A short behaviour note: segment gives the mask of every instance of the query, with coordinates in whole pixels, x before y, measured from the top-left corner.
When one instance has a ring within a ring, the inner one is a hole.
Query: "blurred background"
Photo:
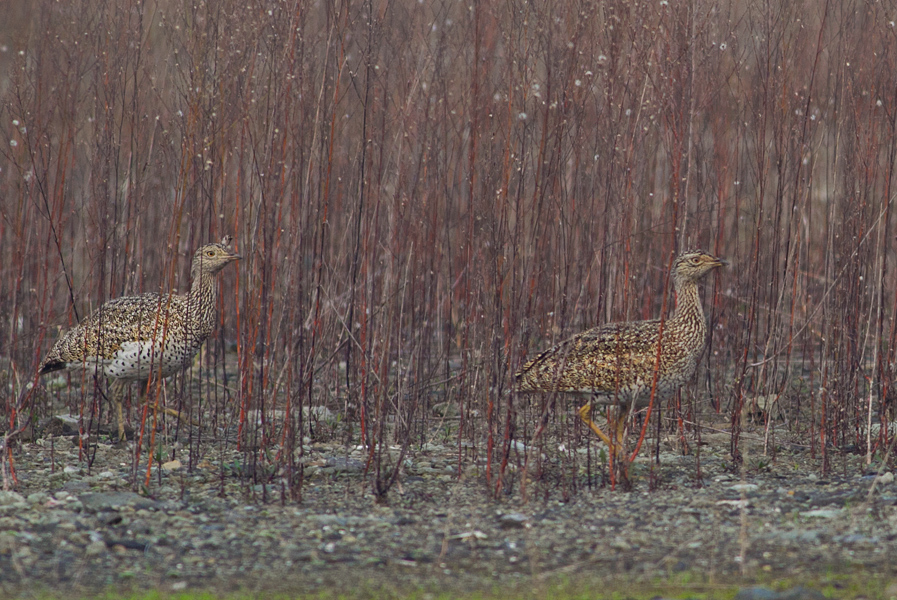
[[[73,374],[58,384],[36,375],[39,362],[60,334],[109,298],[148,291],[188,290],[190,256],[198,246],[230,234],[244,259],[221,274],[220,327],[193,369],[168,385],[168,399],[202,422],[180,451],[191,464],[222,447],[244,456],[246,479],[279,481],[301,495],[304,444],[335,442],[360,451],[372,489],[386,495],[404,458],[433,443],[457,447],[459,473],[471,466],[496,491],[513,486],[515,469],[534,456],[569,489],[580,485],[579,467],[600,451],[573,414],[574,400],[510,395],[513,374],[524,360],[574,332],[608,321],[654,318],[674,305],[667,271],[676,252],[699,247],[731,261],[702,285],[711,339],[695,381],[652,417],[646,455],[666,444],[678,452],[692,452],[704,426],[726,435],[726,454],[737,465],[745,431],[751,431],[772,461],[783,443],[806,447],[824,473],[838,452],[859,452],[870,462],[890,460],[895,351],[897,347],[896,211],[892,210],[897,136],[897,2],[621,1],[177,1],[36,0],[5,3],[0,46],[0,432],[68,411],[89,431],[109,409],[90,380]],[[544,411],[549,433],[533,439]]]

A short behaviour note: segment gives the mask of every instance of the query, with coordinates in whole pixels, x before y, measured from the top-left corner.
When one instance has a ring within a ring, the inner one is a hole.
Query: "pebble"
[[[25,498],[21,495],[16,492],[12,491],[0,491],[0,506],[10,506],[25,505]]]
[[[819,591],[801,586],[798,586],[783,592],[779,592],[763,587],[750,587],[739,590],[735,595],[734,600],[825,600],[826,597]]]
[[[127,506],[134,508],[151,508],[157,506],[157,502],[132,492],[97,492],[93,493],[82,494],[79,498],[80,502],[86,509],[91,511],[114,510]]]
[[[63,490],[71,492],[82,492],[90,490],[90,484],[86,481],[72,479],[65,482],[63,486]]]
[[[804,511],[800,513],[802,517],[833,519],[840,517],[843,513],[843,509],[811,509],[813,510]]]
[[[750,501],[745,499],[741,500],[736,500],[724,499],[716,502],[718,505],[725,506],[730,506],[734,508],[745,508],[750,506]]]
[[[759,488],[759,486],[755,484],[745,483],[741,483],[730,486],[729,489],[738,492],[742,492],[744,493],[757,491]]]
[[[102,512],[98,512],[96,515],[97,520],[104,525],[109,526],[121,523],[123,519],[121,515],[118,511],[106,511]]]
[[[787,591],[780,593],[777,600],[826,600],[825,595],[816,590],[800,586],[798,586]]]
[[[49,497],[46,493],[42,492],[36,492],[28,495],[27,500],[28,504],[33,505],[42,505],[48,501]]]
[[[502,529],[520,529],[525,528],[529,520],[527,516],[521,513],[509,513],[502,515],[499,519],[499,524]]]
[[[611,541],[610,546],[613,549],[624,551],[628,551],[632,549],[632,546],[624,539],[620,536],[615,536],[613,540]]]
[[[31,548],[27,546],[20,545],[16,550],[15,548],[15,554],[18,559],[22,559],[30,557],[33,555]]]
[[[735,595],[734,600],[778,600],[779,594],[776,592],[767,588],[761,587],[750,587],[739,590]]]
[[[801,544],[810,546],[821,544],[821,532],[818,530],[793,530],[791,531],[781,531],[767,537],[771,539],[777,540],[789,543]]]
[[[364,464],[362,461],[343,457],[330,457],[325,461],[325,466],[321,468],[321,471],[327,473],[344,473],[359,472],[363,470]]]
[[[832,537],[832,541],[836,543],[848,545],[862,545],[875,546],[879,544],[880,540],[879,536],[867,536],[860,534],[850,534],[848,535]]]
[[[107,553],[107,547],[104,541],[100,540],[96,540],[88,544],[85,550],[86,556],[98,556]]]
[[[15,534],[11,532],[0,532],[0,556],[7,555],[16,549],[19,544]]]

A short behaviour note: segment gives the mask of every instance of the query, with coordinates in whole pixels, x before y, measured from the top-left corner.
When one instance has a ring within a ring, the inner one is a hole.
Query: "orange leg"
[[[592,431],[613,451],[615,449],[615,445],[611,438],[598,427],[590,417],[591,409],[591,403],[587,401],[577,412],[582,421],[587,424]]]
[[[608,434],[604,433],[590,417],[591,409],[591,404],[590,402],[583,405],[577,412],[582,421],[587,424],[592,431],[605,443],[614,454],[623,447],[623,442],[629,410],[628,406],[620,406],[616,415],[609,418],[614,432],[615,438],[613,441]]]

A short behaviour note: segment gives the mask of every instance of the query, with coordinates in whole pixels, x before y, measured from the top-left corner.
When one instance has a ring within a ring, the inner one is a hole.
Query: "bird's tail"
[[[57,359],[46,359],[41,365],[39,369],[39,374],[41,375],[52,372],[64,369],[66,368],[66,364],[64,361]]]

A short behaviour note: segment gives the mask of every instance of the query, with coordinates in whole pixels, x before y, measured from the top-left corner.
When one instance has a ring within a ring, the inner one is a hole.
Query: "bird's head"
[[[201,273],[206,273],[212,275],[216,274],[228,264],[242,258],[239,254],[234,253],[230,248],[231,236],[226,236],[218,243],[213,243],[205,245],[199,248],[194,255],[191,270],[191,275],[195,278]]]
[[[696,281],[700,279],[713,269],[727,265],[727,261],[709,254],[701,250],[691,250],[679,255],[674,262],[673,267],[673,277],[677,285],[690,281]]]

